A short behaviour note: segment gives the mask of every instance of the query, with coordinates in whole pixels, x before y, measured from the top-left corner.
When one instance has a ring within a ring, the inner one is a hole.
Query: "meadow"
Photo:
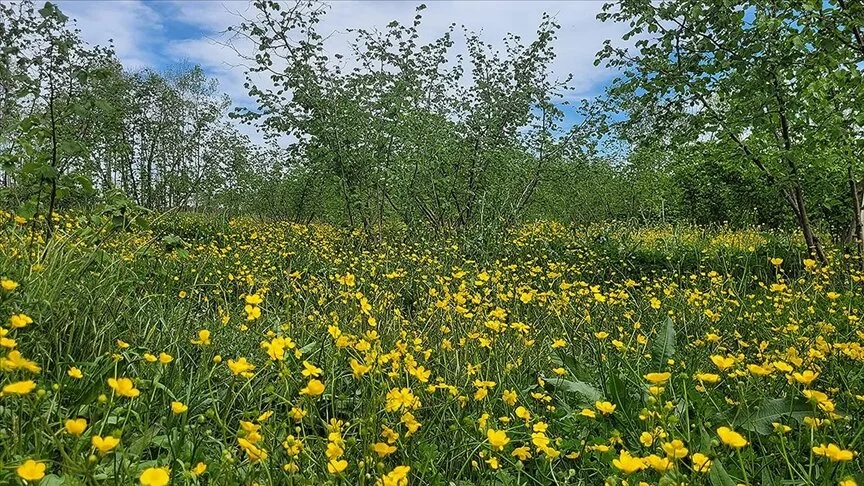
[[[324,225],[178,215],[160,217],[148,227],[118,232],[99,218],[56,216],[57,233],[44,250],[38,222],[2,215],[2,351],[0,355],[0,483],[58,485],[99,484],[613,484],[854,484],[863,471],[858,451],[864,432],[864,334],[860,323],[864,280],[857,258],[834,253],[826,266],[806,258],[789,234],[676,226],[645,228],[612,223],[570,228],[546,221],[520,227],[493,245],[474,249],[467,242],[396,231],[383,242]]]

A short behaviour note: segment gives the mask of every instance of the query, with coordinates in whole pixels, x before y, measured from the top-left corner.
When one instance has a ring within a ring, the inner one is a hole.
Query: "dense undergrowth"
[[[619,223],[570,228],[549,221],[525,225],[498,240],[419,235],[403,229],[380,241],[324,225],[172,215],[155,218],[148,229],[110,230],[92,218],[58,217],[55,236],[45,247],[38,221],[17,220],[7,213],[0,224],[0,308],[4,314],[0,368],[0,483],[46,484],[368,484],[737,484],[853,484],[860,476],[864,410],[862,278],[857,258],[833,252],[827,265],[806,258],[793,234],[679,226],[640,227]]]

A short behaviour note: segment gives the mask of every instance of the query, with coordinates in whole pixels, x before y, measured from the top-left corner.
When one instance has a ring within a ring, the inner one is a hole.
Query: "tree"
[[[558,25],[548,16],[541,20],[536,39],[527,45],[514,35],[506,37],[504,53],[495,50],[474,33],[465,32],[467,59],[451,55],[455,26],[428,44],[419,43],[422,4],[410,26],[392,22],[382,31],[354,30],[349,56],[328,56],[316,26],[327,10],[315,2],[298,2],[288,7],[269,0],[254,1],[255,15],[234,28],[236,40],[252,43],[253,53],[244,53],[240,41],[232,44],[250,63],[246,83],[258,105],[255,109],[241,109],[236,115],[276,137],[290,137],[299,155],[289,172],[315,174],[321,187],[312,192],[339,194],[342,220],[349,226],[360,226],[370,234],[379,233],[391,218],[408,225],[422,224],[437,232],[486,225],[510,225],[526,212],[550,164],[564,157],[568,148],[583,141],[583,129],[564,131],[559,99],[568,83],[552,81],[549,67],[555,56],[553,46]]]
[[[738,0],[729,2],[624,0],[605,5],[599,19],[630,23],[632,27],[623,40],[635,39],[634,49],[616,48],[608,40],[596,60],[621,71],[608,93],[629,116],[622,124],[635,149],[649,147],[676,155],[696,150],[704,157],[728,160],[731,170],[758,173],[762,185],[777,192],[793,215],[811,253],[824,260],[824,253],[813,223],[811,204],[828,209],[835,200],[847,200],[857,190],[838,192],[838,184],[848,177],[853,182],[861,171],[859,130],[864,119],[861,107],[861,70],[857,67],[863,58],[856,27],[862,24],[862,9],[846,7],[843,2],[805,1],[754,2]],[[831,218],[831,210],[823,210],[821,215]],[[860,211],[854,218],[860,222]]]
[[[0,5],[0,153],[3,170],[3,195],[22,217],[44,219],[47,237],[51,237],[55,211],[62,207],[92,207],[106,199],[117,200],[118,189],[131,197],[131,202],[158,210],[173,208],[200,208],[219,203],[221,193],[236,191],[234,172],[247,172],[252,162],[238,158],[255,156],[248,138],[241,136],[226,115],[230,101],[217,93],[218,85],[197,66],[178,65],[161,74],[151,70],[127,72],[109,47],[90,46],[83,42],[73,22],[50,2],[38,10],[31,1]]]

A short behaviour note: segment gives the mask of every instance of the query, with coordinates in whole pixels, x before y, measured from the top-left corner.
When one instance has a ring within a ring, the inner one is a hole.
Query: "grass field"
[[[147,230],[110,231],[98,220],[59,216],[56,237],[44,248],[38,221],[24,221],[5,214],[0,225],[0,305],[5,321],[0,332],[0,484],[76,485],[81,484],[502,484],[854,484],[862,479],[861,447],[864,434],[864,274],[857,270],[858,259],[833,252],[827,265],[805,258],[793,235],[723,228],[599,226],[572,229],[553,223],[528,224],[500,240],[481,244],[398,231],[381,243],[328,226],[176,215],[159,218]]]

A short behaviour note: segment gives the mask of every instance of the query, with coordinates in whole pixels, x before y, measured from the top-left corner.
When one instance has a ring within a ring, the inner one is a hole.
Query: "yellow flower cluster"
[[[435,484],[461,480],[477,484],[730,484],[759,482],[766,474],[785,482],[853,485],[863,469],[857,452],[864,423],[864,326],[864,277],[857,258],[833,251],[828,262],[815,261],[794,248],[788,235],[747,230],[601,225],[579,229],[543,221],[519,227],[501,238],[496,249],[480,251],[461,239],[410,232],[377,239],[325,225],[239,219],[221,222],[193,215],[170,215],[170,224],[119,236],[93,227],[87,221],[61,215],[56,238],[64,245],[39,263],[21,235],[39,221],[17,222],[7,214],[0,237],[0,313],[0,405],[9,418],[0,425],[0,463],[0,483],[36,482],[50,475],[80,479],[82,483],[199,484]],[[168,232],[184,235],[180,249],[152,243]],[[624,255],[614,248],[635,248],[641,256]],[[666,251],[660,262],[637,258]]]

